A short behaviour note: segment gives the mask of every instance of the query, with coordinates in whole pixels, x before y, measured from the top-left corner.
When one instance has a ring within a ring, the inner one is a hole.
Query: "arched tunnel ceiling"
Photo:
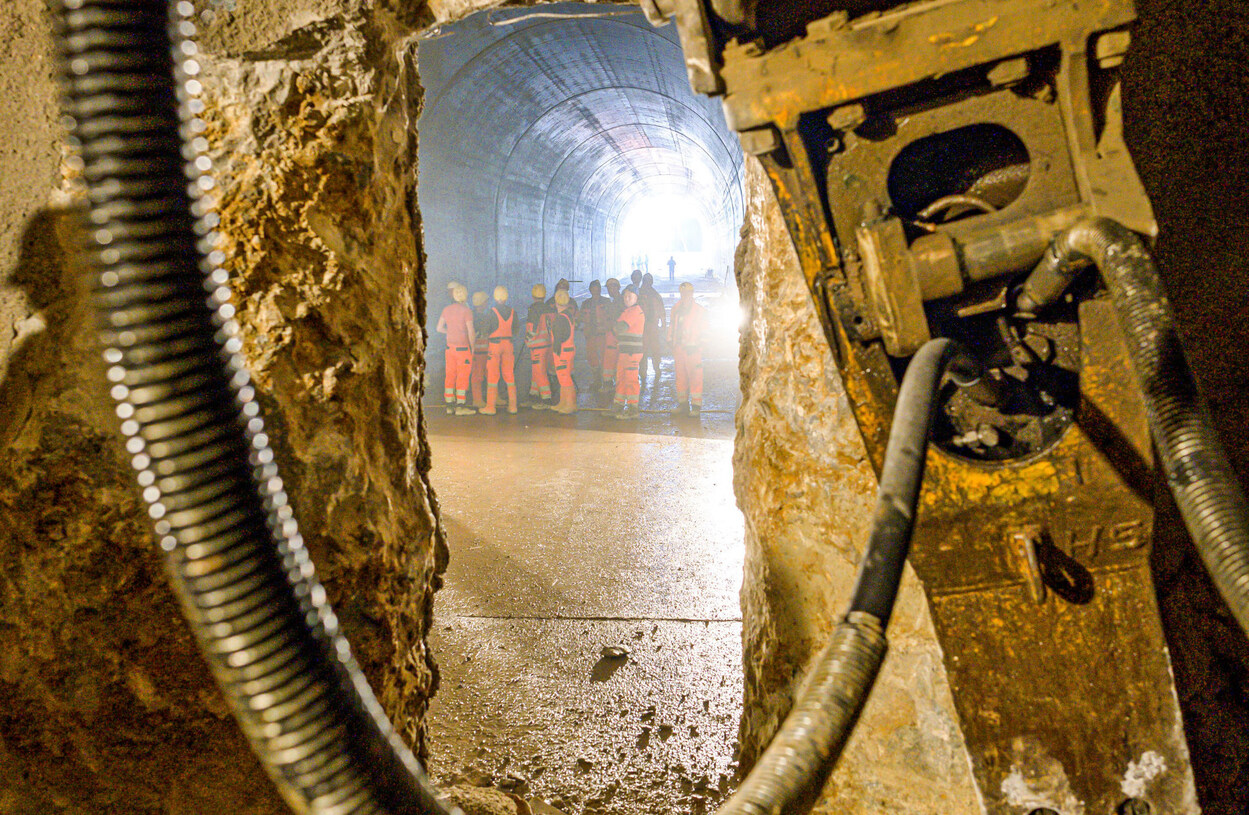
[[[688,196],[711,227],[721,266],[730,261],[743,211],[740,149],[717,103],[691,92],[674,26],[655,29],[636,11],[599,5],[557,4],[535,11],[496,11],[478,14],[421,43],[418,58],[427,101],[420,124],[419,196],[432,291],[451,278],[484,290],[498,281],[517,286],[566,277],[583,281],[627,274],[619,260],[616,232],[629,206],[653,193]]]

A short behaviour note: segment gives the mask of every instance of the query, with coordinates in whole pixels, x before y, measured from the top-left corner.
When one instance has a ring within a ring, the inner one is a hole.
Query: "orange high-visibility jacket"
[[[671,320],[672,328],[672,340],[673,346],[692,350],[701,346],[706,327],[706,309],[691,300],[687,307],[679,302],[673,307]]]
[[[536,349],[549,347],[551,343],[549,328],[550,307],[543,301],[535,301],[529,308],[526,325],[527,331],[533,336],[526,342],[529,347]]]
[[[635,304],[623,310],[615,325],[614,329],[619,343],[619,350],[621,354],[642,354],[642,337],[645,325],[645,315],[640,306]]]
[[[575,344],[574,323],[571,313],[571,308],[566,311],[554,313],[551,317],[552,321],[552,334],[553,342],[557,344],[556,353],[562,354],[575,352]]]

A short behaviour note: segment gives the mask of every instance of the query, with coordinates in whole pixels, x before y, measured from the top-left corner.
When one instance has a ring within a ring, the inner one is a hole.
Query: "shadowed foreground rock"
[[[292,16],[252,18],[245,53],[236,51],[224,10],[204,38],[203,82],[220,198],[221,234],[248,357],[303,532],[349,638],[383,704],[419,753],[423,748],[423,714],[438,680],[424,643],[433,595],[446,555],[426,477],[429,455],[421,434],[423,267],[412,216],[419,86],[402,41],[412,29],[383,11],[328,18],[304,15],[310,32],[272,48],[285,61],[257,61],[252,51],[289,36]],[[0,67],[6,87],[22,87],[32,59],[41,68],[28,98],[22,155],[5,155],[5,172],[4,211],[27,226],[16,261],[17,236],[6,233],[3,309],[5,334],[0,435],[7,445],[0,477],[0,629],[0,812],[72,812],[273,813],[285,811],[239,734],[174,605],[117,436],[78,279],[65,268],[66,219],[34,213],[60,184],[48,20],[40,2],[24,0],[5,11],[0,36],[27,56]],[[320,3],[338,13],[349,3]]]
[[[422,98],[406,38],[431,22],[462,16],[478,4],[453,0],[433,8],[389,0],[200,0],[198,10],[212,11],[203,63],[212,151],[218,165],[223,242],[247,349],[303,530],[353,643],[386,708],[420,751],[423,710],[438,681],[423,641],[444,558],[421,426],[423,262],[416,230],[414,121]],[[0,543],[0,813],[277,813],[282,808],[244,747],[174,608],[113,430],[78,284],[64,264],[68,227],[46,209],[66,204],[46,6],[37,0],[13,0],[0,13],[0,91],[6,101],[0,171]],[[744,339],[736,491],[746,517],[744,759],[754,757],[787,710],[794,683],[845,601],[864,529],[873,482],[766,182],[752,163],[748,188],[750,232],[737,273],[752,319]],[[1142,22],[1124,70],[1129,141],[1160,216],[1158,254],[1194,363],[1241,472],[1248,461],[1244,300],[1249,153],[1244,124],[1247,12],[1237,0],[1199,6],[1141,0]],[[922,594],[908,583],[891,634],[893,653],[821,809],[849,813],[978,811]],[[1206,812],[1241,815],[1249,793],[1249,751],[1244,744],[1246,647],[1209,591],[1186,539],[1172,520],[1160,527],[1156,571]]]

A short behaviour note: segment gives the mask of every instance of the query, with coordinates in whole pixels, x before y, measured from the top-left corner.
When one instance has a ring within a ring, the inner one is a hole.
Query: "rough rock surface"
[[[454,0],[430,4],[356,0],[198,0],[198,10],[209,11],[206,70],[216,157],[220,159],[223,230],[251,363],[263,388],[284,471],[320,565],[355,645],[387,707],[419,745],[420,711],[437,681],[422,641],[443,549],[425,476],[429,456],[420,430],[422,276],[413,199],[417,79],[398,46],[408,31],[492,3]],[[11,0],[0,14],[0,136],[0,528],[0,813],[82,812],[263,813],[282,809],[243,745],[175,612],[111,428],[79,286],[64,264],[68,225],[45,209],[62,182],[46,5],[38,0]],[[752,320],[743,351],[744,406],[739,421],[737,492],[747,518],[745,759],[755,756],[789,706],[793,685],[845,600],[864,531],[872,479],[767,184],[752,162],[750,228],[738,274]],[[1189,349],[1240,472],[1249,472],[1247,357],[1226,350],[1245,347],[1244,272],[1236,260],[1249,254],[1249,155],[1245,126],[1248,11],[1238,0],[1212,0],[1193,16],[1191,4],[1141,0],[1142,23],[1125,67],[1128,138],[1163,227],[1157,250]],[[853,812],[974,812],[976,803],[922,597],[912,579],[904,591],[892,633],[893,653],[822,808]],[[1155,566],[1206,811],[1243,814],[1249,789],[1245,644],[1205,582],[1190,546],[1173,521],[1160,527]]]
[[[356,3],[284,3],[272,26],[230,26],[232,3],[204,2],[199,7],[215,12],[201,63],[220,194],[221,231],[250,362],[305,536],[353,646],[387,710],[419,752],[424,708],[438,681],[423,639],[446,551],[426,477],[429,456],[421,432],[423,273],[414,202],[416,148],[414,127],[420,93],[406,44],[410,20]],[[15,118],[4,122],[0,250],[0,433],[6,454],[0,473],[0,689],[0,813],[67,812],[275,813],[285,811],[241,739],[176,610],[117,438],[78,278],[65,268],[71,220],[43,208],[63,182],[47,12],[40,0],[20,0],[0,13],[1,86]],[[335,5],[355,9],[326,24]]]
[[[737,279],[747,318],[741,357],[742,405],[737,416],[735,491],[746,520],[746,560],[742,594],[745,689],[741,742],[743,766],[753,762],[789,710],[806,664],[823,646],[849,598],[867,531],[876,482],[811,301],[771,186],[757,160],[747,158],[747,222],[737,260]],[[979,806],[925,599],[909,568],[890,630],[890,653],[859,725],[817,811],[925,813],[975,812]]]

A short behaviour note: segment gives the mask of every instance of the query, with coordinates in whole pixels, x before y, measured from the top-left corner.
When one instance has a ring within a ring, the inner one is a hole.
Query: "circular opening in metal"
[[[1030,171],[1030,158],[1024,143],[1012,132],[999,124],[976,124],[918,139],[905,147],[896,157],[890,167],[887,184],[894,212],[906,220],[938,224],[1002,209],[1018,198],[1026,186]]]

